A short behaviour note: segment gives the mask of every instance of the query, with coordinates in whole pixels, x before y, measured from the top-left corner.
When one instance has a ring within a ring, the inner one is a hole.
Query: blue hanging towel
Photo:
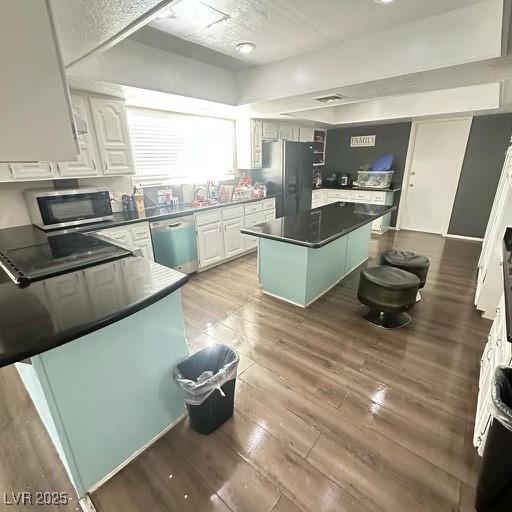
[[[391,169],[393,162],[394,158],[394,154],[388,154],[373,162],[370,166],[370,171],[388,171]]]

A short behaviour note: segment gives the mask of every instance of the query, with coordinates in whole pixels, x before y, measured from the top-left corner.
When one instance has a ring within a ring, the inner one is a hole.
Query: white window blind
[[[168,112],[135,108],[127,108],[128,120],[135,162],[137,181],[142,184],[159,183],[199,183],[210,179],[224,179],[233,175],[234,163],[235,124],[232,120],[186,115]]]

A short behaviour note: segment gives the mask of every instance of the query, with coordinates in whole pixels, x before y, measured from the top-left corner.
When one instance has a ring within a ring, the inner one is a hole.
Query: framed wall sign
[[[350,147],[364,147],[375,146],[376,140],[376,135],[363,135],[361,136],[355,136],[351,137],[350,143]]]

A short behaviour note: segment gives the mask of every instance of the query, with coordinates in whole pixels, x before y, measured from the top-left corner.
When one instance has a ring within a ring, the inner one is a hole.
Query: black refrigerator
[[[295,142],[283,140],[272,142],[263,142],[262,168],[263,180],[266,184],[268,195],[276,195],[276,212],[278,218],[311,209],[313,173],[313,148],[310,142]]]

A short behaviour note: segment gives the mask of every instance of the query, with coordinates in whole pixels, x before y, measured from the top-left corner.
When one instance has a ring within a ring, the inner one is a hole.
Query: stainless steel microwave
[[[33,190],[24,192],[32,224],[42,229],[47,230],[71,227],[101,221],[113,219],[109,192],[107,188],[85,188],[72,190]]]

